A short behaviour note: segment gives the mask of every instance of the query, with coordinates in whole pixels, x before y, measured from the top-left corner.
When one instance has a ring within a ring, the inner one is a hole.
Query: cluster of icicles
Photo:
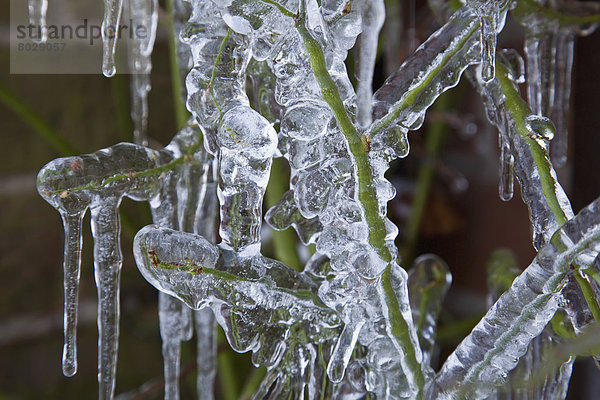
[[[514,52],[496,50],[496,35],[502,30],[510,1],[472,1],[450,16],[438,11],[447,21],[373,95],[371,89],[378,33],[384,21],[384,0],[284,0],[194,0],[188,4],[175,0],[176,25],[181,66],[194,65],[186,78],[188,108],[194,117],[162,151],[144,147],[151,52],[155,33],[131,52],[133,105],[137,144],[120,144],[87,155],[57,159],[46,165],[38,175],[38,192],[59,211],[64,223],[65,342],[62,369],[68,377],[77,371],[76,343],[77,301],[81,259],[81,223],[89,208],[94,240],[94,265],[98,294],[98,363],[101,400],[114,397],[119,327],[119,277],[122,264],[118,209],[123,196],[150,203],[154,224],[138,231],[133,248],[140,273],[159,291],[159,316],[165,366],[165,399],[178,399],[180,341],[190,340],[195,326],[198,343],[198,397],[211,400],[216,367],[215,320],[223,329],[233,350],[252,353],[253,364],[267,366],[267,374],[253,398],[415,399],[504,398],[498,390],[513,369],[530,373],[542,364],[549,342],[561,340],[545,326],[559,308],[565,309],[577,333],[592,320],[576,285],[561,295],[564,284],[573,280],[568,266],[575,259],[580,266],[600,267],[600,199],[574,217],[565,193],[554,178],[553,192],[568,222],[561,227],[545,198],[528,142],[515,131],[523,123],[533,139],[546,152],[555,127],[543,114],[555,117],[561,135],[565,134],[574,35],[592,30],[547,23],[533,13],[519,14],[529,28],[526,49],[531,110],[523,122],[506,107],[506,91],[496,75],[506,72],[512,90],[523,81],[523,60]],[[531,217],[538,256],[512,284],[436,373],[430,366],[435,356],[435,321],[451,279],[447,266],[437,256],[421,256],[408,273],[400,267],[394,240],[399,230],[386,218],[386,205],[396,192],[384,176],[391,160],[408,155],[407,131],[421,127],[427,109],[441,93],[456,85],[465,71],[481,92],[491,122],[500,128],[502,199],[512,198],[512,173],[516,173]],[[274,229],[294,228],[303,243],[317,246],[301,273],[260,254],[263,198],[273,157],[284,156],[291,168],[290,189],[264,217]],[[564,398],[572,359],[548,369],[540,383],[520,391],[521,399]],[[157,1],[128,0],[131,16],[156,27]],[[357,92],[351,85],[343,60],[361,34]],[[105,26],[117,26],[124,0],[105,0]],[[115,40],[105,36],[103,72],[113,75]],[[30,0],[31,17],[43,25],[46,2]],[[559,162],[564,161],[566,137],[562,136],[554,152]],[[251,100],[246,93],[247,78],[252,84]]]

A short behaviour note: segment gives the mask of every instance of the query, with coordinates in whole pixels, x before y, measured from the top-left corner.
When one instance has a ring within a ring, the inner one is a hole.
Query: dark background
[[[0,399],[83,399],[96,397],[96,292],[93,281],[89,216],[84,223],[85,231],[80,297],[79,352],[79,373],[73,378],[62,377],[60,362],[62,343],[62,227],[58,213],[36,194],[35,177],[41,166],[60,155],[37,132],[4,105],[0,105]],[[478,126],[476,135],[465,136],[460,129],[449,128],[429,200],[416,254],[432,252],[442,256],[450,266],[454,280],[442,317],[442,327],[475,317],[485,310],[485,263],[493,250],[503,247],[512,249],[522,267],[527,266],[535,254],[531,246],[528,216],[517,189],[513,201],[504,204],[497,195],[497,132],[485,120],[478,95],[464,81],[456,90],[452,106],[454,115]],[[111,79],[98,75],[10,75],[8,46],[9,0],[0,0],[0,85],[29,107],[82,154],[132,139],[128,105],[128,75],[119,75]],[[147,208],[125,199],[123,207],[134,228],[123,231],[122,244],[124,259],[121,300],[122,311],[117,393],[130,391],[153,379],[158,380],[158,388],[145,398],[162,398],[160,387],[162,368],[156,306],[156,291],[138,274],[131,252],[131,239],[136,230],[149,222]],[[596,156],[600,148],[600,31],[577,40],[570,121],[571,133],[568,164],[558,171],[561,183],[569,195],[576,211],[600,195],[600,157]],[[152,90],[150,96],[149,132],[158,148],[166,145],[175,132],[165,27],[161,25],[153,56]],[[427,121],[421,131],[410,133],[411,155],[392,166],[390,180],[398,186],[399,196],[389,204],[390,213],[401,227],[410,208],[416,175],[424,159],[423,141],[429,125]],[[598,373],[591,361],[577,362],[569,399],[592,399],[598,391]],[[401,38],[407,38],[414,25],[414,43],[422,42],[436,26],[424,2],[417,1],[414,10],[414,24],[410,23],[410,8],[402,7],[404,26]],[[386,53],[378,62],[375,86],[380,85],[389,72],[398,66],[410,51],[409,39],[402,41],[396,53]],[[194,398],[193,368],[194,346],[191,342],[184,345],[183,365],[189,373],[182,385],[182,399]],[[522,30],[511,21],[501,36],[501,46],[513,47],[522,53]],[[466,333],[462,332],[444,338],[442,353],[450,351]],[[463,176],[468,182],[468,189],[454,190]],[[235,360],[248,362],[244,356]]]

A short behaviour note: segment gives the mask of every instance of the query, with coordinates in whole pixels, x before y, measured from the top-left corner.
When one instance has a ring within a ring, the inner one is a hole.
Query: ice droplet
[[[554,125],[550,119],[542,116],[532,114],[526,117],[525,122],[526,127],[528,130],[532,139],[544,142],[545,145],[548,142],[553,139],[555,133],[555,129]]]

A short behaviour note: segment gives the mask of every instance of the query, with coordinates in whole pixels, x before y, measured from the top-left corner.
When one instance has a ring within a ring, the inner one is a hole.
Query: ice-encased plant
[[[137,144],[122,143],[90,154],[53,160],[40,171],[37,182],[39,193],[60,212],[64,223],[65,340],[62,371],[69,377],[77,371],[76,343],[77,303],[83,215],[90,209],[94,246],[94,267],[99,300],[99,398],[112,399],[114,394],[119,328],[119,278],[122,261],[118,209],[123,196],[150,203],[154,224],[138,231],[133,249],[140,273],[159,290],[159,316],[165,366],[165,398],[177,399],[180,343],[198,332],[198,397],[212,399],[216,360],[215,321],[223,328],[230,346],[239,353],[251,351],[253,364],[267,366],[267,373],[253,398],[284,399],[477,399],[492,398],[563,399],[566,393],[575,352],[558,363],[551,361],[552,343],[569,343],[588,333],[600,316],[600,198],[575,215],[554,171],[549,151],[556,163],[564,163],[574,36],[591,32],[600,21],[599,4],[564,1],[505,0],[429,1],[442,24],[374,94],[371,90],[378,35],[384,20],[384,0],[173,0],[169,2],[178,44],[179,67],[186,75],[187,108],[194,116],[162,151],[144,147],[152,39],[136,42],[131,53],[133,108]],[[383,175],[392,160],[409,155],[408,131],[421,127],[427,110],[443,92],[455,86],[464,75],[478,88],[491,123],[498,127],[501,156],[500,197],[511,199],[515,174],[530,215],[537,258],[518,276],[500,260],[490,276],[491,309],[436,372],[429,366],[435,349],[436,318],[452,278],[443,260],[429,254],[418,258],[408,272],[393,241],[399,231],[387,217],[386,205],[396,191]],[[301,272],[261,254],[262,203],[274,157],[284,157],[291,169],[289,189],[265,215],[266,222],[276,230],[293,227],[304,245],[317,245]],[[526,28],[526,64],[515,51],[496,48],[496,37],[503,28],[508,11]],[[125,0],[131,17],[155,27],[158,4],[150,0]],[[344,60],[360,35],[356,90],[349,79]],[[124,0],[105,0],[105,27],[118,25]],[[105,32],[103,72],[114,75],[115,39]],[[30,0],[31,19],[43,25],[46,1]],[[527,80],[529,101],[522,100],[517,86]]]

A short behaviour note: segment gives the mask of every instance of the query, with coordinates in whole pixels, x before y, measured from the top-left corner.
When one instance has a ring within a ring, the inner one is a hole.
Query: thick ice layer
[[[433,399],[484,398],[496,387],[503,384],[509,371],[515,367],[519,359],[526,351],[531,340],[540,334],[558,308],[558,297],[570,264],[582,250],[591,249],[597,253],[600,248],[600,199],[597,199],[566,224],[552,236],[552,242],[542,248],[532,263],[513,283],[510,289],[502,295],[473,330],[463,341],[445,363],[431,387],[428,396]]]
[[[217,144],[219,148],[219,165],[220,183],[218,192],[221,208],[221,222],[219,232],[224,245],[236,250],[242,250],[246,247],[260,245],[260,229],[262,221],[262,201],[270,173],[272,158],[277,146],[277,137],[273,128],[267,120],[248,106],[237,106],[224,114],[217,135]]]
[[[259,255],[241,258],[228,251],[223,251],[200,236],[148,225],[135,236],[134,252],[141,274],[152,284],[160,290],[175,296],[194,309],[211,306],[219,323],[224,329],[230,345],[238,352],[253,351],[253,363],[273,368],[277,365],[286,368],[298,362],[293,356],[307,343],[319,343],[336,336],[336,328],[340,322],[336,314],[319,303],[315,294],[317,285],[291,269]],[[286,336],[286,342],[281,341]]]

